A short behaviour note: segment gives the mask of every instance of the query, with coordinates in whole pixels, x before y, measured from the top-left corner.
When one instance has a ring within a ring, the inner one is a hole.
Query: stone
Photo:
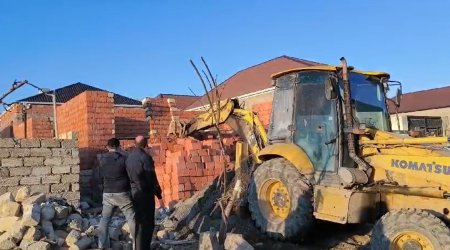
[[[69,213],[70,212],[69,207],[60,205],[55,205],[54,208],[56,213],[55,216],[56,219],[66,219],[68,217]]]
[[[48,221],[52,220],[55,216],[56,212],[53,206],[54,205],[48,204],[42,204],[41,207],[41,220],[48,220]]]
[[[28,148],[26,147],[33,148],[37,148],[41,147],[41,143],[39,139],[21,139],[20,142],[20,146],[23,148]]]
[[[37,194],[32,194],[32,196],[31,196],[22,202],[22,205],[31,204],[39,204],[39,205],[46,200],[46,195],[43,193],[35,193]]]
[[[0,217],[19,216],[21,212],[21,207],[19,203],[15,202],[11,192],[9,192],[0,196]]]
[[[6,158],[10,157],[10,151],[9,149],[1,148],[0,149],[0,158]]]
[[[53,225],[57,227],[61,227],[65,225],[67,221],[65,220],[67,219],[53,219],[52,221]]]
[[[122,234],[121,228],[120,230],[119,228],[110,226],[109,228],[108,226],[108,234],[110,238],[110,239],[118,241],[119,239],[120,241],[120,237]]]
[[[20,203],[24,201],[25,200],[30,197],[30,191],[29,187],[23,186],[25,187],[20,187],[17,192],[15,197],[15,201]]]
[[[42,238],[42,233],[40,229],[36,227],[28,227],[24,236],[23,235],[23,240],[30,241],[37,241]]]
[[[85,234],[90,237],[93,237],[98,235],[98,230],[95,230],[97,229],[93,226],[89,226],[87,230],[85,230]]]
[[[43,157],[50,156],[52,155],[52,151],[50,149],[46,148],[31,148],[30,155],[30,156],[35,157]]]
[[[72,192],[76,192],[80,190],[80,185],[77,183],[71,183],[71,187],[70,188]]]
[[[20,181],[20,185],[36,185],[41,183],[41,177],[37,176],[34,176],[30,177],[22,177]],[[31,169],[29,169],[30,171],[30,175],[31,173]]]
[[[254,248],[245,240],[241,234],[239,234],[227,233],[224,245],[225,250],[254,250]]]
[[[42,184],[56,184],[60,183],[61,177],[60,175],[52,175],[48,176],[43,176],[42,179]]]
[[[0,148],[14,148],[16,144],[16,141],[12,138],[0,138]]]
[[[12,230],[5,233],[0,236],[0,249],[4,250],[7,249],[11,249],[15,248],[18,243],[22,240],[26,229],[25,227],[15,226]]]
[[[1,159],[1,166],[4,167],[22,167],[23,165],[23,158],[7,158],[5,159]]]
[[[26,157],[30,156],[30,149],[28,148],[13,148],[15,149],[10,149],[10,156],[14,158],[15,157]]]
[[[52,174],[66,174],[70,173],[71,169],[71,167],[69,166],[59,166],[55,167],[52,167]]]
[[[0,178],[2,178],[2,181],[4,177],[7,177],[11,176],[9,174],[9,169],[7,168],[0,168]],[[1,159],[1,155],[0,157]]]
[[[42,166],[44,161],[44,158],[42,157],[26,157],[28,158],[24,158],[24,166]]]
[[[44,232],[46,237],[50,240],[55,241],[56,239],[56,237],[53,226],[51,222],[52,221],[45,220],[41,220],[41,224],[43,232]]]
[[[46,175],[50,175],[51,171],[51,167],[33,167],[31,170],[31,175],[36,176],[43,176],[42,179],[42,183],[44,183],[44,178],[48,177],[52,177]]]
[[[90,248],[91,244],[92,244],[92,240],[87,236],[84,236],[82,237],[72,245],[69,246],[69,250],[84,250]]]
[[[201,250],[217,250],[221,249],[218,241],[217,234],[214,232],[204,232],[200,234],[199,245],[198,249]]]
[[[66,183],[60,183],[58,184],[51,184],[51,189],[50,187],[51,193],[59,193],[66,192],[70,191],[70,184]]]
[[[48,184],[44,184],[40,185],[31,185],[30,188],[32,194],[39,193],[50,193],[50,185]]]
[[[24,226],[28,226],[30,227],[38,225],[40,221],[41,217],[41,206],[38,204],[25,204],[21,207],[23,207],[23,214],[21,224]]]
[[[20,221],[20,217],[2,217],[4,218],[0,218],[0,232],[2,232],[11,231],[13,227],[16,227],[18,222]]]
[[[69,174],[67,175],[63,175],[61,181],[63,183],[78,183],[79,181],[79,174]]]
[[[72,150],[70,149],[54,148],[52,150],[52,156],[60,156],[64,157],[67,156],[71,156],[72,154]]]
[[[160,230],[159,232],[158,230],[156,237],[157,235],[157,239],[161,241],[164,240],[168,239],[168,232],[165,230]]]
[[[16,168],[9,168],[10,176],[29,176],[31,173],[31,168],[27,167],[14,167]]]
[[[61,143],[60,140],[54,139],[41,139],[41,147],[44,148],[57,148],[61,147]]]
[[[6,192],[8,193],[5,193],[1,195],[0,196],[0,203],[5,202],[11,201],[15,201],[13,196],[11,192]]]
[[[28,248],[32,243],[33,245],[34,241],[31,241],[23,239],[20,244],[19,247],[20,249],[24,250],[28,250]]]
[[[0,184],[0,186],[4,186],[8,187],[13,186],[17,186],[19,185],[20,177],[9,177],[5,178],[2,178]],[[9,172],[8,170],[8,174],[9,176]]]
[[[74,217],[72,213],[67,220],[69,222],[68,225],[69,228],[72,229],[80,231],[83,231],[83,218],[82,220],[81,215],[79,218],[75,216]]]
[[[80,166],[78,165],[73,165],[75,166],[71,166],[71,173],[75,174],[79,174],[80,172]]]
[[[62,247],[65,243],[65,239],[57,237],[56,239],[56,243],[58,247]]]
[[[47,242],[43,241],[35,241],[37,242],[33,242],[27,246],[26,250],[50,250],[51,248],[51,244]]]
[[[75,140],[62,140],[61,143],[61,148],[76,148],[77,146],[77,141]]]
[[[48,158],[44,160],[44,165],[47,166],[60,166],[62,163],[62,158],[60,157],[51,157],[53,158]]]

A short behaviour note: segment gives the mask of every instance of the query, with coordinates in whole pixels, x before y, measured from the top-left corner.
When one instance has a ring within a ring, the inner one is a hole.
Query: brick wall
[[[143,108],[139,107],[122,107],[116,106],[114,107],[115,127],[115,133],[117,138],[125,138],[134,137],[138,135],[148,135],[149,129],[149,122],[145,118],[145,112]]]
[[[42,192],[47,194],[51,197],[61,197],[65,198],[70,202],[75,205],[79,202],[80,197],[79,190],[79,174],[80,170],[79,163],[79,153],[76,141],[72,140],[38,139],[23,139],[17,140],[10,138],[0,140],[0,194],[8,192],[15,193],[21,186],[29,186],[32,193],[37,192]]]
[[[53,105],[39,105],[33,104],[27,111],[27,138],[53,138]]]
[[[108,139],[114,136],[114,117],[113,94],[100,91],[88,91],[81,94],[64,104],[58,107],[58,127],[60,138],[66,138],[73,136],[78,138],[80,151],[81,169],[87,169],[92,168],[95,164],[96,154],[104,149]]]
[[[252,111],[256,113],[262,124],[267,130],[270,122],[270,121],[272,109],[272,102],[270,101],[271,102],[267,102],[256,104],[255,103],[252,107]]]
[[[12,138],[10,137],[24,138],[25,136],[25,127],[23,121],[22,111],[23,107],[21,104],[15,104],[11,106],[11,107],[8,111],[4,111],[0,119],[0,134],[2,138]]]

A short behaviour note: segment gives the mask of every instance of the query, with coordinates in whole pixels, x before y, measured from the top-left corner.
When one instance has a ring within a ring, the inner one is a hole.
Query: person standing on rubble
[[[151,156],[145,150],[148,144],[147,139],[143,136],[139,136],[135,138],[136,148],[129,154],[126,163],[127,170],[131,183],[132,199],[136,214],[136,250],[149,250],[150,248],[152,238],[155,224],[155,196],[159,199],[160,207],[163,208],[165,207],[162,197],[162,191],[156,176],[154,162]]]
[[[99,156],[99,163],[103,173],[103,204],[102,215],[99,226],[99,239],[98,246],[100,249],[111,248],[108,233],[108,226],[114,211],[118,208],[122,211],[126,218],[130,231],[130,235],[133,240],[135,239],[135,213],[131,197],[131,190],[130,181],[126,169],[126,156],[120,150],[120,141],[115,138],[108,139],[107,146],[108,152]]]

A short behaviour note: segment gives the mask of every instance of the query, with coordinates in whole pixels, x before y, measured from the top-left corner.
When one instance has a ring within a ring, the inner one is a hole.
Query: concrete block
[[[209,232],[205,232],[200,234],[199,242],[199,246],[198,249],[201,250],[217,250],[221,249],[218,240],[217,235],[218,234]]]
[[[43,166],[44,158],[45,157],[26,157],[28,158],[24,158],[24,166],[32,166],[34,167],[39,166]]]
[[[26,157],[30,156],[30,149],[28,148],[12,148],[14,149],[10,149],[10,157]]]
[[[61,182],[61,176],[59,175],[52,175],[48,176],[43,176],[42,179],[42,184],[57,184]]]
[[[30,191],[29,187],[23,186],[25,187],[20,187],[17,192],[15,196],[15,201],[18,202],[22,202],[28,198],[30,197]]]
[[[41,139],[41,147],[46,148],[60,148],[61,146],[61,141],[56,139]]]
[[[15,140],[11,138],[0,138],[0,148],[14,148],[16,145],[17,144]]]
[[[15,201],[14,198],[14,197],[11,192],[7,192],[9,193],[5,193],[1,195],[0,196],[0,203],[6,202]]]
[[[64,198],[68,200],[69,201],[74,201],[78,200],[79,202],[80,198],[80,192],[66,192],[62,194],[61,193],[62,198]]]
[[[79,181],[79,175],[77,174],[71,174],[67,175],[63,175],[61,181],[63,183],[78,183]]]
[[[19,203],[15,202],[10,192],[9,192],[0,196],[0,217],[2,217],[19,216],[21,211],[21,207]]]
[[[51,248],[51,244],[47,242],[43,241],[36,241],[31,243],[27,246],[26,250],[50,250]]]
[[[12,176],[27,176],[31,175],[31,170],[33,170],[29,167],[17,167],[13,168],[10,168],[9,171],[9,175]]]
[[[64,148],[76,148],[78,143],[77,142],[76,140],[62,140],[61,143],[61,147]]]
[[[29,177],[22,177],[20,181],[20,185],[36,185],[41,183],[41,177],[37,176],[33,176]],[[31,174],[31,171],[30,172]]]
[[[57,167],[52,167],[52,174],[67,174],[71,172],[71,167],[69,166],[59,166]]]
[[[79,149],[72,149],[71,152],[72,157],[77,157],[78,159],[79,155]]]
[[[47,166],[60,166],[62,163],[62,158],[60,157],[50,157],[52,158],[48,158],[44,160],[44,165]]]
[[[1,183],[0,181],[0,186],[10,187],[11,186],[18,186],[19,184],[20,177],[9,177],[5,178],[2,178]]]
[[[58,184],[51,184],[50,188],[50,192],[53,193],[57,193],[66,192],[70,191],[70,184],[68,183],[62,183]]]
[[[31,150],[30,155],[33,156],[39,157],[39,156],[41,157],[50,156],[52,155],[52,151],[50,149],[46,148],[31,148]]]
[[[50,174],[51,172],[51,167],[35,167],[31,168],[31,175],[34,176],[45,176]]]
[[[18,243],[22,240],[26,229],[25,227],[21,227],[15,226],[12,230],[5,233],[0,236],[0,249],[4,250],[7,249],[14,249]]]
[[[56,219],[66,219],[68,216],[70,211],[68,207],[67,206],[55,205],[55,207],[54,208],[56,213],[55,216]]]
[[[39,139],[21,139],[20,142],[20,146],[23,148],[37,148],[41,147],[41,143]]]
[[[23,158],[7,158],[5,159],[1,159],[1,166],[4,167],[19,167],[23,166]]]
[[[36,226],[39,224],[41,216],[41,208],[40,204],[33,203],[35,204],[26,204],[22,206],[23,210],[23,214],[21,222],[22,225],[25,226],[31,227]]]
[[[7,187],[7,192],[13,193],[11,194],[15,197],[17,193],[21,186],[9,186],[11,187]]]

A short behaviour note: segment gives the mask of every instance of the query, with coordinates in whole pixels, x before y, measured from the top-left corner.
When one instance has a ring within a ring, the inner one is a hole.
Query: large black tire
[[[250,211],[253,219],[258,227],[271,238],[279,240],[283,240],[287,239],[294,240],[303,240],[313,224],[312,187],[294,166],[284,158],[275,158],[267,161],[260,165],[254,173],[250,185],[248,198]],[[263,185],[271,180],[276,180],[282,182],[288,190],[290,201],[290,208],[287,218],[283,218],[272,215],[268,216],[267,207],[268,206],[267,197],[263,197],[260,191]]]
[[[431,246],[431,249],[438,250],[450,250],[450,229],[438,218],[428,212],[418,209],[402,209],[389,212],[382,217],[376,224],[373,229],[372,235],[371,246],[372,250],[397,249],[427,249],[423,247],[420,248],[420,241],[406,240],[406,244],[402,248],[394,243],[402,244],[398,238],[402,235],[411,235],[411,232],[420,234],[423,237],[427,239]]]

